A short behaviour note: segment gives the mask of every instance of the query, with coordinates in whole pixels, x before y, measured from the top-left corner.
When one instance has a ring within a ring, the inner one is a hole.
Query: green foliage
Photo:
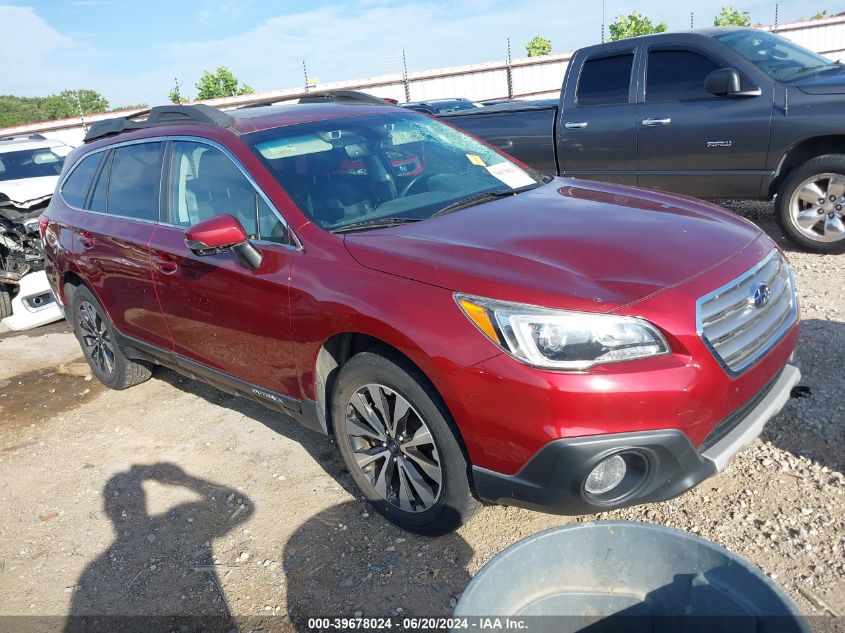
[[[229,69],[224,66],[220,66],[213,72],[205,70],[196,85],[197,91],[197,99],[209,99],[247,94],[255,92],[253,88],[245,84],[238,86],[238,79]]]
[[[145,110],[149,108],[149,104],[143,103],[135,104],[125,105],[113,108],[110,110],[111,112],[124,111],[130,110],[131,111],[136,111]]]
[[[181,87],[178,78],[175,78],[174,87],[170,91],[168,95],[169,102],[176,104],[180,104],[190,100],[181,94]]]
[[[0,96],[0,127],[8,127],[49,120],[76,117],[80,116],[80,107],[83,114],[87,115],[105,112],[109,110],[108,101],[97,92],[89,89],[77,90],[65,90],[56,95],[52,95],[45,97],[19,97],[11,95]]]
[[[814,14],[811,19],[814,20],[823,19],[827,17],[828,17],[828,15],[827,10],[821,10]]]
[[[627,16],[620,15],[616,18],[615,22],[609,25],[610,40],[615,41],[637,36],[664,32],[669,28],[665,21],[653,24],[650,18],[642,15],[638,12],[634,12]]]
[[[734,26],[747,27],[751,25],[750,13],[747,11],[741,11],[733,8],[732,6],[727,5],[722,7],[719,15],[714,18],[714,26]]]
[[[526,44],[526,48],[528,56],[531,57],[546,55],[550,54],[552,50],[552,45],[551,40],[538,35],[533,38]]]

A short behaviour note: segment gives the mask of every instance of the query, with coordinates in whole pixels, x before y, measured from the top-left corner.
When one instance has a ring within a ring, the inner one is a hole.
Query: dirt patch
[[[10,429],[26,427],[42,423],[92,400],[105,390],[104,386],[93,378],[86,364],[80,362],[61,365],[56,368],[31,371],[8,379],[0,379],[0,434]]]

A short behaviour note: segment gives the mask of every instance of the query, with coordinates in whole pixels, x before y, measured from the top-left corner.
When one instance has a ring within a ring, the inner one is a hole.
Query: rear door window
[[[77,208],[83,208],[85,204],[87,197],[101,160],[105,154],[101,151],[84,158],[78,163],[62,185],[61,192],[61,196],[67,205]]]
[[[612,56],[589,59],[584,63],[578,84],[576,97],[578,106],[590,106],[628,103],[631,77],[634,57],[633,52]]]
[[[162,142],[151,142],[117,147],[113,152],[108,182],[107,207],[108,214],[129,218],[151,221],[157,221],[159,208],[159,186],[161,167]]]
[[[703,88],[707,74],[721,67],[715,61],[699,53],[689,50],[653,50],[649,52],[646,80],[646,101],[652,102],[661,101],[673,101],[710,98],[715,98]]]

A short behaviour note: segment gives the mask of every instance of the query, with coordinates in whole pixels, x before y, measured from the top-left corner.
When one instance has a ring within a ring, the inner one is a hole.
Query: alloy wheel
[[[353,393],[346,407],[346,431],[354,458],[361,471],[383,499],[406,512],[420,512],[430,509],[437,501],[440,495],[443,477],[437,446],[430,430],[421,416],[404,397],[388,387],[378,384],[366,384]]]
[[[792,195],[789,206],[789,217],[796,229],[807,238],[821,242],[835,242],[845,238],[845,176],[833,173],[822,173],[808,178],[799,185]]]
[[[96,368],[105,374],[110,375],[114,372],[115,363],[114,347],[105,320],[96,308],[89,301],[82,301],[78,308],[82,342],[89,357]]]

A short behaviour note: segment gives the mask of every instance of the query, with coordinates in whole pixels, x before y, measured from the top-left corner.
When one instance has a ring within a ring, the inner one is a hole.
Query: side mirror
[[[195,254],[199,256],[206,256],[229,252],[236,253],[244,266],[256,270],[261,264],[263,257],[261,253],[250,241],[241,223],[231,215],[220,215],[196,224],[188,228],[185,233],[185,244]]]
[[[705,78],[705,90],[708,92],[717,96],[740,97],[760,96],[761,90],[757,88],[753,90],[741,91],[741,80],[738,71],[732,68],[722,68],[710,72]]]

